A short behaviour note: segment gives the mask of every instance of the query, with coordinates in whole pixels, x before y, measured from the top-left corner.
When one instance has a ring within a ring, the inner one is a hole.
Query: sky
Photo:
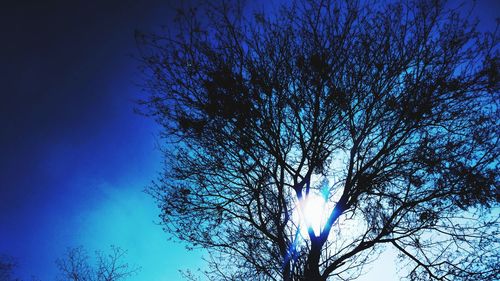
[[[131,280],[169,281],[182,279],[177,270],[203,267],[202,251],[188,252],[181,243],[171,242],[158,224],[158,211],[154,202],[143,190],[159,174],[162,159],[158,147],[158,128],[153,121],[133,112],[134,101],[140,94],[138,64],[130,55],[136,53],[134,30],[154,30],[161,25],[170,25],[174,12],[172,1],[125,1],[12,1],[0,9],[1,50],[0,55],[0,217],[0,253],[12,256],[19,262],[16,274],[26,281],[33,275],[42,280],[55,280],[57,274],[55,259],[62,256],[67,247],[84,246],[90,253],[96,250],[106,251],[112,244],[128,250],[127,262],[142,268]],[[394,253],[389,251],[369,267],[370,271],[362,280],[397,280]],[[482,21],[481,29],[492,27],[500,9],[498,1],[479,1],[478,15]]]
[[[0,19],[2,28],[0,126],[0,253],[14,256],[19,263],[17,274],[27,281],[32,274],[43,280],[54,280],[56,272],[55,259],[62,256],[66,248],[82,245],[91,253],[95,250],[107,250],[111,243],[128,250],[127,261],[142,267],[135,280],[180,280],[178,269],[200,266],[201,258],[185,250],[183,246],[167,241],[167,236],[156,223],[158,212],[154,202],[143,190],[161,169],[161,156],[157,148],[157,128],[152,121],[132,112],[140,89],[136,85],[139,80],[136,61],[129,56],[136,51],[133,33],[135,29],[151,30],[162,24],[168,24],[172,15],[172,5],[164,1],[150,1],[146,4],[133,1],[74,2],[38,1],[20,3],[16,1],[1,9]]]

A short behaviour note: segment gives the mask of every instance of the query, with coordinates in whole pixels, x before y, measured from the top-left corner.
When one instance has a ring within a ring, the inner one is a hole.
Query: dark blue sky
[[[128,262],[142,266],[142,271],[132,280],[180,280],[178,269],[201,266],[200,253],[187,252],[181,245],[166,241],[167,237],[154,222],[158,216],[154,201],[141,191],[154,178],[161,167],[161,156],[156,147],[158,129],[152,121],[133,113],[134,101],[140,92],[134,83],[140,81],[137,64],[129,55],[136,52],[133,34],[135,29],[149,30],[171,21],[173,10],[168,1],[102,1],[71,3],[67,1],[51,1],[50,5],[37,1],[27,2],[8,4],[0,9],[0,72],[0,253],[16,257],[19,263],[18,275],[26,279],[33,274],[43,280],[54,280],[56,272],[54,260],[62,254],[66,247],[83,245],[90,251],[107,248],[111,243],[129,250]],[[479,1],[478,15],[482,20],[482,28],[491,28],[500,10],[499,1]],[[392,264],[392,256],[388,255],[386,261]]]
[[[83,245],[91,252],[115,244],[129,250],[128,261],[143,267],[136,280],[178,280],[177,269],[198,265],[199,257],[185,251],[182,246],[168,243],[160,227],[154,224],[157,214],[155,204],[142,190],[155,177],[161,166],[161,158],[155,146],[157,129],[152,121],[133,113],[134,102],[140,90],[134,84],[140,81],[136,62],[128,56],[136,51],[133,34],[135,29],[150,30],[162,24],[168,24],[172,16],[172,6],[164,1],[150,1],[146,4],[138,1],[113,1],[70,3],[66,1],[53,1],[49,4],[34,1],[3,6],[0,13],[2,43],[1,50],[0,153],[0,253],[16,257],[19,263],[18,274],[26,279],[32,274],[44,280],[54,280],[55,268],[54,260],[63,253],[66,247]]]

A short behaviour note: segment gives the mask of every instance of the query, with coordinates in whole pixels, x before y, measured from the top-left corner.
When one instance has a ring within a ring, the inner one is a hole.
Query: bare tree
[[[68,249],[65,257],[56,261],[58,267],[61,274],[61,280],[82,281],[115,281],[127,279],[138,271],[138,268],[131,268],[127,263],[122,262],[127,252],[115,246],[111,246],[111,251],[108,255],[101,252],[96,252],[96,264],[94,267],[89,261],[89,257],[86,252],[82,247],[72,248]]]
[[[497,33],[479,33],[465,10],[439,0],[372,2],[308,0],[281,6],[273,13],[248,12],[238,3],[206,4],[203,9],[190,9],[179,12],[177,30],[158,34],[138,33],[148,95],[143,101],[145,113],[154,117],[164,128],[165,173],[150,190],[158,200],[166,231],[191,245],[208,249],[210,269],[206,273],[209,280],[347,280],[357,278],[365,265],[387,246],[398,250],[410,280],[500,280],[498,205],[500,200],[498,164],[499,156],[499,54]],[[312,205],[321,205],[320,212],[310,211]]]

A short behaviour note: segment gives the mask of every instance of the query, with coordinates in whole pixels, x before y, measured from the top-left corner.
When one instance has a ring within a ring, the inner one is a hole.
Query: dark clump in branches
[[[165,228],[183,241],[208,249],[210,268],[206,273],[210,280],[304,280],[355,279],[385,246],[399,252],[409,280],[500,280],[498,207],[500,202],[498,165],[499,155],[499,117],[498,34],[478,32],[463,11],[441,1],[393,1],[389,3],[311,0],[294,2],[271,13],[249,13],[238,4],[208,4],[201,10],[190,9],[179,14],[177,32],[172,34],[137,34],[141,49],[148,96],[143,102],[145,113],[151,115],[164,127],[166,165],[164,174],[150,191],[158,199]],[[322,212],[325,216],[317,228],[295,214],[304,214],[306,202],[317,193],[325,200]]]

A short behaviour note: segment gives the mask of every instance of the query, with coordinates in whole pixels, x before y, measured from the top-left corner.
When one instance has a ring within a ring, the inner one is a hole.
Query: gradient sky
[[[43,4],[39,1],[16,1],[0,8],[1,49],[0,56],[1,73],[0,108],[0,253],[15,257],[19,263],[16,274],[27,281],[32,274],[44,281],[54,280],[56,276],[55,259],[63,254],[66,248],[82,245],[91,252],[95,250],[106,250],[111,243],[128,250],[127,261],[143,268],[132,280],[170,281],[181,280],[178,269],[203,267],[200,251],[189,252],[180,244],[167,240],[167,236],[156,223],[158,211],[152,199],[142,191],[161,169],[161,156],[156,146],[158,129],[152,121],[133,113],[134,101],[140,91],[134,83],[140,81],[137,64],[129,55],[136,52],[133,34],[135,29],[150,30],[170,23],[173,15],[173,6],[166,1],[101,1],[78,1],[71,4],[67,1],[53,1],[49,4]],[[395,280],[394,252],[387,252],[372,266],[372,270],[362,280]],[[500,10],[499,1],[480,1],[477,13],[482,21],[481,28],[491,28]]]

